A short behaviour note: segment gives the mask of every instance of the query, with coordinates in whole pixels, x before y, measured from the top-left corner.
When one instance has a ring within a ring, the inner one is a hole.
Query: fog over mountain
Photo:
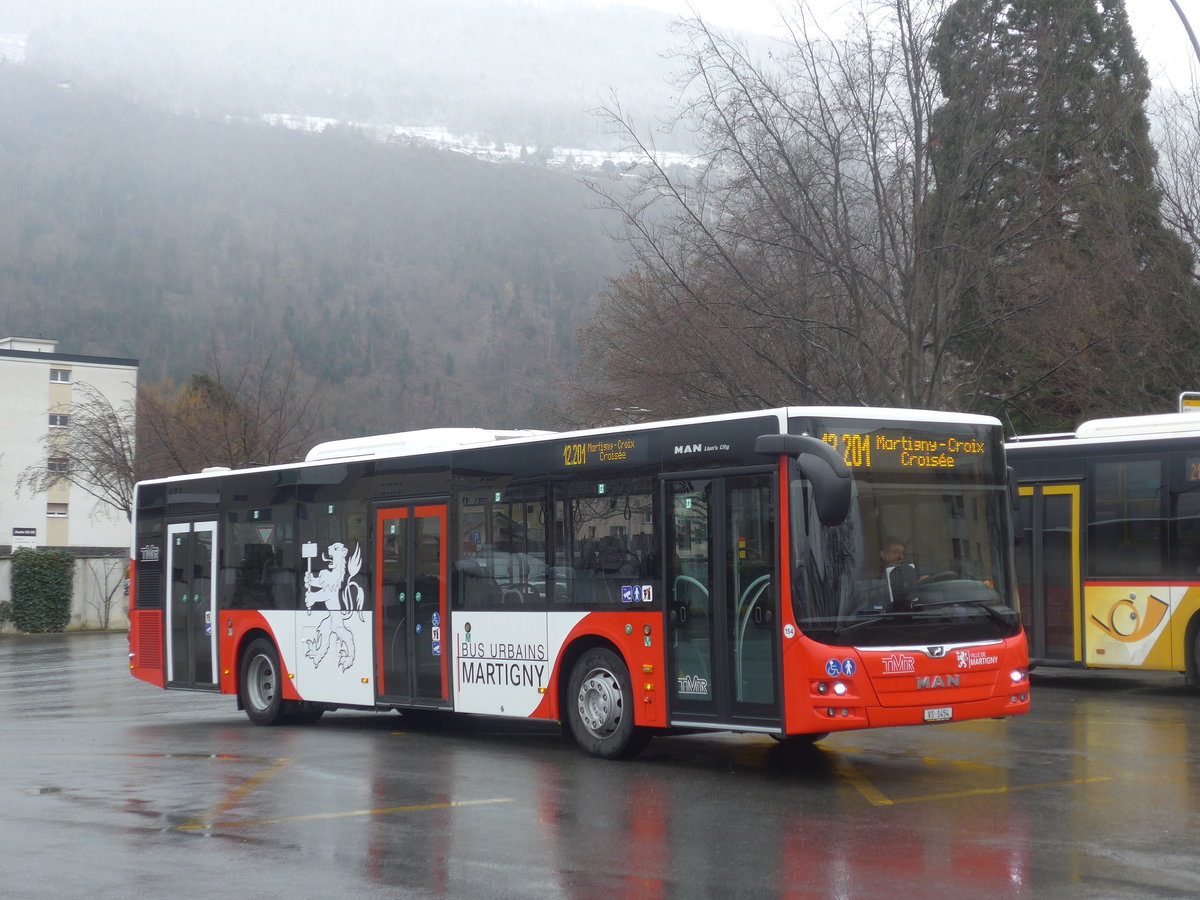
[[[603,121],[589,113],[614,93],[638,120],[650,123],[671,105],[673,62],[665,57],[676,38],[669,32],[670,16],[626,6],[591,7],[567,2],[522,3],[511,0],[355,0],[349,4],[319,0],[208,0],[201,4],[177,4],[151,0],[7,0],[0,10],[0,33],[26,36],[25,63],[63,79],[114,85],[133,98],[179,111],[251,116],[269,113],[325,117],[378,125],[439,126],[486,143],[505,142],[535,146],[597,147],[615,144]]]
[[[183,379],[202,369],[214,336],[232,361],[297,354],[305,377],[329,389],[328,433],[351,434],[445,425],[545,426],[580,356],[574,340],[610,278],[622,271],[621,248],[610,236],[620,225],[597,209],[585,179],[617,177],[612,169],[572,171],[550,148],[613,148],[618,144],[591,110],[612,93],[647,126],[671,103],[668,17],[651,12],[474,0],[263,0],[177,5],[154,0],[8,0],[0,6],[0,162],[0,333],[58,338],[63,352],[137,357],[145,380]],[[452,153],[411,133],[458,133],[475,150],[517,146],[519,153]]]

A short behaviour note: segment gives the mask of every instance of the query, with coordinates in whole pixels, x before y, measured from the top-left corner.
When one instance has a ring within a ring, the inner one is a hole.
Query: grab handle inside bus
[[[826,526],[835,526],[844,522],[849,512],[852,496],[852,477],[849,469],[840,455],[828,444],[809,435],[768,434],[757,437],[755,449],[759,454],[786,455],[795,458],[797,468],[812,486],[814,503],[819,520]]]

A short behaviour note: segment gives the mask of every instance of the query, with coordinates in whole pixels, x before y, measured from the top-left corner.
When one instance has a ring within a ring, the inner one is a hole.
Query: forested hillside
[[[206,0],[201,4],[164,3],[160,0],[6,0],[0,7],[0,32],[25,34],[27,64],[65,79],[99,82],[163,108],[257,118],[264,113],[297,114],[376,124],[441,127],[486,142],[589,148],[615,145],[604,122],[589,113],[616,91],[626,109],[645,123],[660,115],[673,94],[669,76],[677,67],[666,53],[672,42],[667,15],[624,6],[596,9],[574,2],[495,0],[356,0],[351,4],[314,0]],[[672,140],[664,137],[659,145],[672,150]]]
[[[414,146],[374,143],[345,128],[314,136],[271,127],[162,113],[85,87],[57,85],[32,68],[0,66],[0,171],[4,208],[0,220],[0,332],[58,338],[63,352],[137,357],[145,380],[186,377],[202,367],[214,338],[233,358],[298,353],[304,374],[329,386],[330,430],[345,434],[447,424],[538,425],[576,361],[573,332],[593,314],[596,295],[620,266],[605,214],[596,210],[588,189],[567,174],[514,164],[498,165]]]

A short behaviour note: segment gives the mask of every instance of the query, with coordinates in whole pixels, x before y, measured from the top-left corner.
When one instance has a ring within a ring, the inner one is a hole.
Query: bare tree
[[[321,392],[313,382],[302,377],[294,355],[279,364],[271,355],[247,361],[231,370],[225,367],[215,349],[210,355],[209,372],[195,375],[181,387],[169,382],[141,388],[138,400],[139,476],[153,477],[199,471],[208,466],[242,467],[286,462],[301,457],[320,430]]]
[[[801,3],[787,40],[764,59],[696,19],[685,24],[685,97],[679,121],[697,130],[705,167],[690,181],[658,162],[652,139],[639,136],[616,103],[605,111],[643,160],[632,189],[608,181],[594,184],[604,203],[623,214],[635,268],[612,284],[591,327],[580,334],[588,356],[575,397],[580,416],[595,419],[631,406],[668,414],[801,401],[990,410],[1041,425],[1074,422],[1078,416],[1138,409],[1173,392],[1197,342],[1197,297],[1188,281],[1190,254],[1160,224],[1143,104],[1149,84],[1120,0],[861,0],[857,27],[846,41],[830,40]]]
[[[135,404],[131,401],[117,408],[95,387],[85,382],[78,382],[74,386],[69,428],[52,430],[43,440],[46,450],[44,463],[26,468],[18,478],[17,487],[36,493],[43,493],[58,485],[68,484],[77,487],[96,499],[98,508],[109,507],[131,518],[133,491],[135,480]]]
[[[1156,142],[1159,152],[1160,164],[1156,172],[1157,181],[1163,196],[1163,220],[1190,244],[1194,253],[1200,250],[1200,86],[1193,84],[1187,91],[1178,90],[1159,96],[1155,106]]]
[[[854,39],[838,43],[819,31],[805,4],[791,23],[791,36],[765,59],[754,58],[741,41],[721,35],[696,18],[683,26],[687,44],[680,123],[696,129],[704,149],[703,167],[691,182],[658,163],[652,140],[639,136],[616,103],[604,111],[644,160],[637,189],[627,194],[609,182],[594,185],[606,204],[622,213],[636,268],[613,284],[592,326],[583,333],[589,378],[577,393],[580,408],[633,404],[666,414],[786,402],[841,402],[936,406],[946,403],[948,350],[952,343],[956,285],[929,276],[920,259],[919,221],[932,185],[928,128],[937,91],[926,61],[943,2],[864,2]]]
[[[93,592],[87,603],[96,614],[97,623],[101,629],[108,629],[111,623],[112,613],[118,602],[127,592],[127,567],[124,559],[112,558],[107,559],[90,558],[85,561],[85,568],[93,584]]]

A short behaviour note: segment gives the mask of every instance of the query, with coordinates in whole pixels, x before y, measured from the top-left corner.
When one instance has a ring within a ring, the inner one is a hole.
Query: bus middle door
[[[377,508],[376,513],[376,565],[378,692],[381,700],[409,703],[424,706],[440,706],[448,703],[447,650],[442,637],[446,630],[447,598],[447,505],[418,505],[414,503]]]
[[[669,681],[672,724],[736,724],[750,730],[776,731],[781,720],[779,691],[778,590],[773,583],[777,526],[771,473],[714,476],[706,474],[693,478],[672,478],[666,481],[666,521]]]

